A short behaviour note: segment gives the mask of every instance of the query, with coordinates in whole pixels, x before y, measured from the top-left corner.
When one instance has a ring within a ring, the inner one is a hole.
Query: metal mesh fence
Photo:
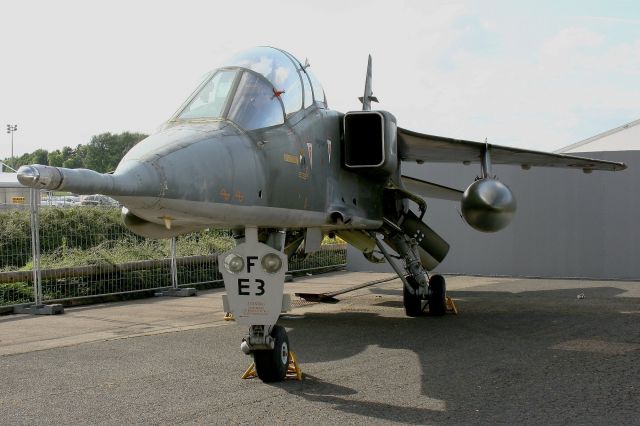
[[[301,273],[305,272],[316,273],[338,268],[346,265],[346,244],[334,243],[336,244],[325,244],[320,251],[302,257],[295,254],[289,262],[289,271],[293,273]]]
[[[121,222],[119,208],[112,206],[80,206],[69,203],[50,203],[50,194],[38,208],[41,287],[41,296],[38,300],[44,302],[148,291],[172,286],[171,255],[171,240],[155,240],[142,238],[130,232]],[[31,221],[29,209],[0,209],[0,306],[34,302],[34,288]],[[183,286],[221,285],[222,279],[217,267],[217,254],[231,248],[234,243],[230,232],[225,230],[206,230],[176,238],[175,257],[177,284]],[[344,244],[323,245],[322,251],[303,257],[295,257],[290,261],[289,270],[294,273],[319,272],[346,264],[346,248]]]
[[[17,265],[25,265],[32,259],[31,250],[31,238],[29,210],[25,207],[21,208],[9,208],[12,206],[4,205],[0,212],[0,275],[5,275],[4,272],[16,269]],[[27,303],[34,302],[34,297],[31,276],[29,276],[26,282],[2,282],[0,285],[0,305],[5,305]]]

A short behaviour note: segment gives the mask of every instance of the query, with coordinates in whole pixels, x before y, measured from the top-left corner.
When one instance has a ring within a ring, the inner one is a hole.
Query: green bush
[[[170,257],[170,239],[159,240],[145,239],[130,232],[122,223],[119,209],[83,206],[70,208],[42,208],[39,215],[41,251],[41,268],[48,269],[90,265],[113,265],[136,261],[165,259]],[[42,283],[43,297],[47,300],[146,290],[171,285],[168,263],[164,266],[132,271],[115,271],[110,268],[87,277],[71,277],[44,279]],[[30,215],[28,210],[0,210],[0,271],[32,270]],[[234,242],[229,231],[212,229],[181,236],[177,239],[176,255],[180,257],[210,255],[226,251],[233,247]],[[307,256],[295,256],[289,263],[289,270],[305,270],[312,269],[317,272],[323,268],[346,263],[346,250],[338,249],[318,252]],[[181,284],[211,282],[221,279],[215,260],[209,260],[192,264],[182,264],[178,269],[178,279]],[[0,283],[0,306],[32,301],[32,283]]]
[[[41,263],[42,267],[60,267],[89,264],[109,263],[113,264],[136,260],[168,258],[170,254],[169,240],[155,240],[145,239],[130,232],[121,221],[119,209],[83,207],[66,208],[42,208],[39,217],[40,231]],[[30,213],[26,210],[8,210],[0,212],[0,270],[17,270],[31,267],[31,242]],[[225,251],[233,246],[233,240],[227,230],[207,230],[178,238],[177,249],[177,256],[203,255]]]
[[[86,249],[107,241],[120,239],[124,234],[137,241],[144,240],[129,232],[121,221],[119,210],[115,209],[78,207],[73,208],[41,208],[39,217],[41,254],[46,255],[51,252],[59,252],[62,247],[69,249]],[[31,241],[30,212],[26,210],[6,210],[0,212],[0,270],[15,270],[24,267],[31,258]]]
[[[33,301],[33,289],[31,285],[21,282],[16,283],[10,283],[0,284],[0,306],[5,305],[28,303]]]
[[[0,212],[0,270],[16,269],[26,263],[31,257],[31,241],[30,214],[28,210],[5,210]]]

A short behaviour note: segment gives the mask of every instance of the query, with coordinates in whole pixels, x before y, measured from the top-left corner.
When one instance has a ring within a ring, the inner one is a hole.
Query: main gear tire
[[[410,276],[406,278],[410,285],[416,292],[416,294],[411,294],[407,288],[403,284],[403,303],[405,310],[405,314],[410,317],[416,317],[421,315],[423,310],[421,297],[417,294],[418,284],[414,277]]]
[[[275,325],[272,330],[271,335],[275,341],[274,349],[270,350],[255,350],[253,353],[256,371],[259,378],[264,382],[276,382],[284,380],[286,376],[289,364],[289,342],[286,330],[281,326]]]
[[[436,274],[431,276],[429,282],[430,294],[428,303],[429,309],[429,314],[433,316],[443,316],[446,312],[446,285],[444,277]]]

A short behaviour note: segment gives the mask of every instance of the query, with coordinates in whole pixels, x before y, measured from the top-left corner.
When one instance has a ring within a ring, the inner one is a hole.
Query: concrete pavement
[[[253,424],[276,423],[301,424],[387,424],[391,423],[458,424],[636,424],[640,414],[640,283],[627,282],[460,277],[448,277],[448,287],[461,312],[459,316],[406,318],[403,314],[399,280],[344,295],[338,305],[305,304],[281,319],[306,375],[304,382],[286,382],[273,385],[238,378],[251,359],[241,354],[238,346],[245,329],[222,320],[221,291],[209,291],[192,298],[158,298],[67,309],[61,317],[0,316],[0,418],[3,424],[65,423],[70,424]],[[285,287],[287,292],[332,291],[389,275],[360,273],[337,273],[299,279]]]

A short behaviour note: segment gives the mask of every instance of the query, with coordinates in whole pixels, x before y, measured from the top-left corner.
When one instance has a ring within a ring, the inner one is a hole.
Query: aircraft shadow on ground
[[[286,382],[275,385],[297,396],[313,401],[329,404],[336,410],[387,420],[398,420],[414,422],[436,421],[448,418],[447,412],[454,410],[476,420],[478,409],[472,408],[485,399],[528,405],[547,398],[548,392],[541,392],[530,400],[522,400],[528,391],[521,388],[526,383],[534,389],[543,388],[548,381],[562,382],[564,390],[555,392],[570,398],[580,394],[579,389],[590,385],[588,373],[577,380],[573,380],[576,358],[586,370],[602,368],[592,354],[559,351],[552,346],[573,339],[590,339],[597,337],[617,341],[628,338],[629,318],[619,314],[621,310],[637,306],[637,300],[614,297],[624,292],[617,288],[602,287],[583,289],[531,291],[519,293],[488,291],[454,291],[449,294],[459,301],[458,306],[461,312],[458,316],[408,318],[404,317],[385,317],[378,313],[358,312],[351,306],[349,312],[327,313],[308,313],[301,319],[283,319],[280,323],[289,329],[289,337],[302,365],[335,361],[360,355],[370,347],[412,351],[418,356],[419,367],[413,357],[400,364],[396,355],[388,360],[377,358],[374,369],[385,368],[392,381],[394,376],[388,372],[411,367],[420,375],[420,394],[426,397],[446,402],[446,411],[367,401],[352,397],[360,392],[357,388],[329,383],[313,376],[300,383]],[[378,305],[402,309],[402,305],[386,300]],[[576,299],[576,293],[584,293],[584,299]],[[357,375],[357,369],[344,374]],[[405,395],[409,399],[420,395]]]
[[[429,419],[443,418],[444,413],[420,407],[410,407],[348,398],[358,394],[357,390],[347,387],[325,382],[314,376],[306,375],[303,383],[283,382],[274,385],[293,395],[303,398],[307,401],[331,405],[336,410],[348,413],[361,415],[389,421],[405,421],[414,423]]]

